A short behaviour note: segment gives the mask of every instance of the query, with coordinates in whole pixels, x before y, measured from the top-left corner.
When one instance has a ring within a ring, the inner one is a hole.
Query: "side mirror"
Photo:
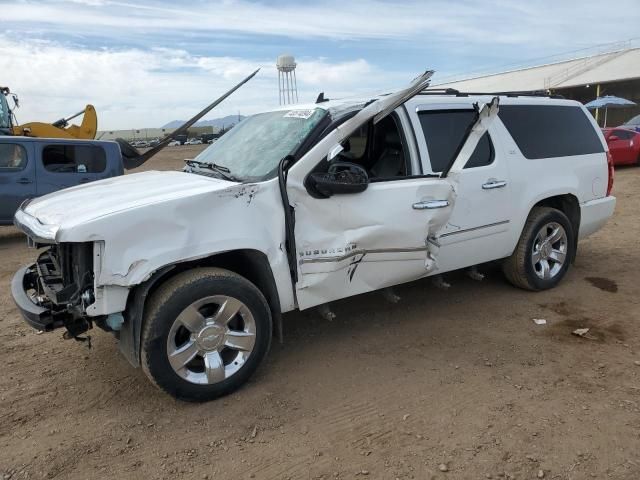
[[[310,176],[311,183],[317,192],[321,194],[325,199],[335,194],[347,194],[360,193],[367,189],[369,182],[368,174],[364,168],[359,165],[348,162],[336,162],[330,165],[326,173],[312,173]]]
[[[611,141],[616,141],[621,139],[619,137],[615,135],[610,135],[612,136],[609,136],[608,140]]]

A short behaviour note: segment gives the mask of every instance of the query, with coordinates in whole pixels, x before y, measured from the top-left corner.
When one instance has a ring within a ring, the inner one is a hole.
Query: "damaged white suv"
[[[12,294],[28,324],[43,331],[65,326],[67,336],[77,338],[94,325],[115,333],[124,356],[162,389],[180,399],[202,401],[228,394],[248,379],[266,355],[274,332],[279,335],[281,313],[323,305],[331,301],[494,260],[501,260],[508,281],[521,288],[540,291],[554,286],[562,279],[576,254],[577,242],[602,227],[613,212],[612,179],[606,144],[594,120],[579,102],[517,94],[468,95],[454,91],[427,90],[429,71],[403,91],[358,101],[324,101],[306,106],[290,106],[248,117],[178,172],[146,172],[105,180],[48,195],[24,204],[15,216],[15,224],[28,235],[31,244],[42,249],[35,263],[18,271],[12,282]]]

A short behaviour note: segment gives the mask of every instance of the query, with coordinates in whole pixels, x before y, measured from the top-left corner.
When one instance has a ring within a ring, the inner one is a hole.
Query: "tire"
[[[156,386],[178,399],[197,402],[209,401],[233,392],[247,381],[255,371],[269,350],[272,336],[272,318],[266,299],[258,288],[246,279],[232,272],[217,268],[197,268],[177,275],[161,285],[148,301],[144,317],[141,342],[141,364],[144,372]]]
[[[549,289],[555,287],[565,275],[574,256],[575,243],[573,229],[569,220],[564,213],[556,209],[548,207],[534,207],[529,215],[520,237],[519,241],[512,255],[503,262],[503,271],[508,281],[515,286],[526,290],[537,291]]]

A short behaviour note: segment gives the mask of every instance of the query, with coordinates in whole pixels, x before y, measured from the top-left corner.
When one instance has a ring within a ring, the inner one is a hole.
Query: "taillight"
[[[614,179],[614,171],[613,158],[610,152],[607,152],[608,174],[608,182],[606,195],[609,196],[611,193],[613,187]]]

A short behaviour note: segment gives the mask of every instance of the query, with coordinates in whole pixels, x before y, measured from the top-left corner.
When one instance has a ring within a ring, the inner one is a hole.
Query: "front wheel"
[[[148,301],[142,334],[141,361],[144,372],[156,385],[176,398],[189,401],[207,401],[230,393],[245,383],[257,368],[269,349],[272,333],[272,320],[268,304],[259,289],[246,279],[232,272],[216,268],[199,268],[178,274],[160,287]]]
[[[512,255],[504,261],[503,266],[504,273],[509,282],[518,287],[535,291],[549,289],[555,287],[565,275],[574,254],[574,233],[570,222],[564,213],[556,209],[547,207],[535,207],[530,213],[516,248]]]

